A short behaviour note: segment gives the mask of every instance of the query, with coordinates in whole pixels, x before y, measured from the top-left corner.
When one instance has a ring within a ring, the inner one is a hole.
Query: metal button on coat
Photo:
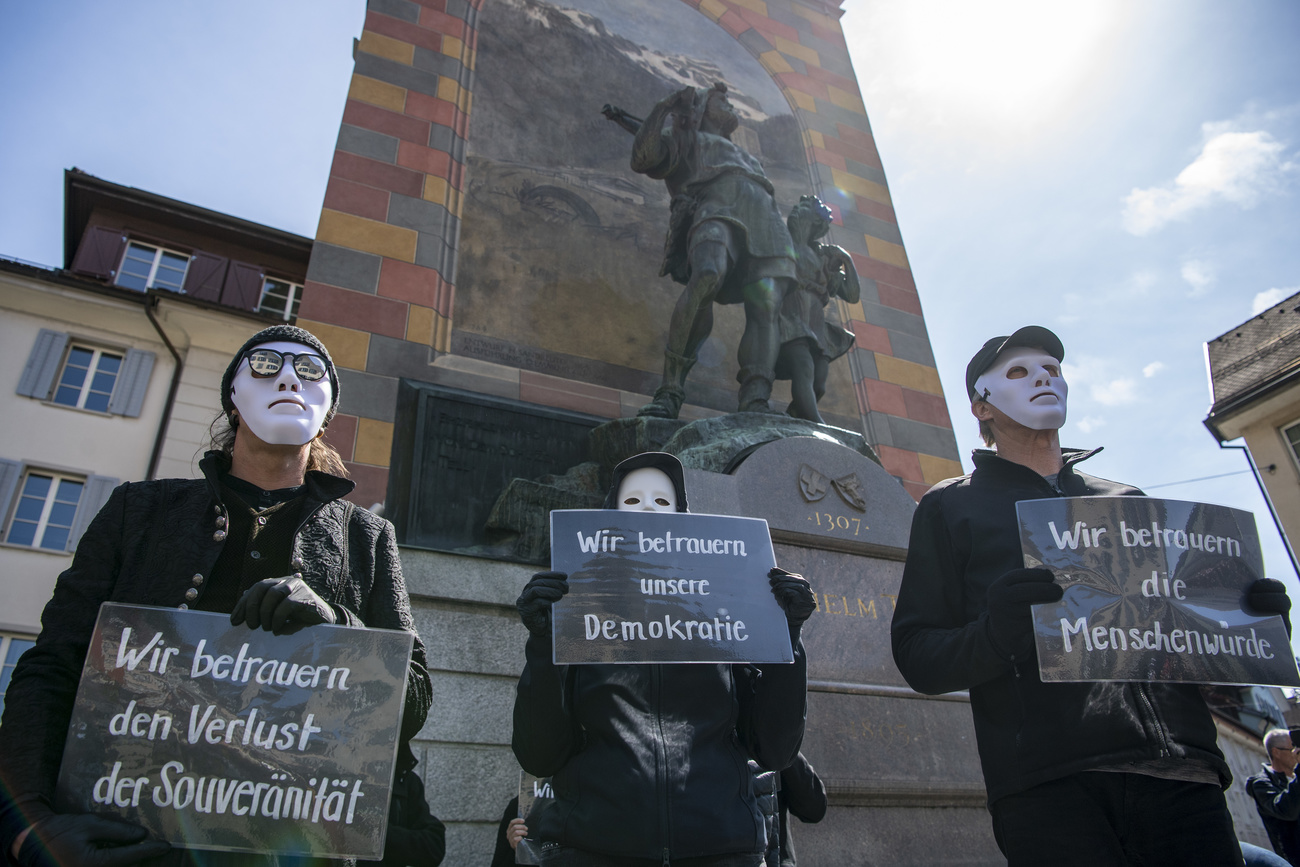
[[[201,586],[204,580],[204,575],[196,573],[192,578],[192,582],[196,587]]]
[[[265,526],[267,522],[267,518],[264,516],[260,516],[256,518],[256,523],[260,526]]]
[[[213,535],[213,540],[219,542],[223,541],[227,536],[227,532],[224,530],[217,530]]]
[[[189,606],[185,603],[181,603],[181,604],[177,606],[178,609],[183,610],[188,610]]]
[[[185,596],[186,600],[191,602],[198,598],[198,590],[195,588],[191,588],[186,591]]]
[[[296,580],[302,580],[303,576],[301,572],[295,572],[293,576]]]
[[[304,565],[304,560],[300,557],[296,556],[291,560],[291,565],[295,570],[299,570],[303,569]]]
[[[259,551],[254,550],[250,552],[250,557],[255,560],[259,560],[262,556]]]

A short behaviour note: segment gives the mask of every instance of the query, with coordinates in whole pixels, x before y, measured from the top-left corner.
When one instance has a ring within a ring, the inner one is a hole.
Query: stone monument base
[[[908,688],[891,660],[889,629],[915,504],[899,483],[875,462],[870,450],[857,434],[781,417],[758,416],[765,424],[752,429],[750,413],[691,423],[648,419],[614,421],[593,431],[589,461],[566,474],[513,485],[516,504],[493,510],[525,517],[507,541],[514,552],[529,550],[535,563],[545,564],[536,536],[545,534],[547,509],[599,507],[612,465],[628,455],[655,448],[677,453],[687,466],[686,483],[692,512],[763,518],[768,522],[779,565],[807,576],[816,592],[817,609],[802,631],[809,659],[809,711],[803,752],[826,783],[830,806],[825,820],[813,826],[790,820],[799,860],[814,865],[990,865],[1004,863],[993,840],[966,696],[923,697]],[[480,864],[490,857],[500,813],[518,788],[519,769],[509,748],[515,682],[522,668],[526,634],[512,603],[538,565],[404,549],[403,558],[417,626],[427,646],[436,701],[416,745],[433,812],[448,824],[448,864]]]

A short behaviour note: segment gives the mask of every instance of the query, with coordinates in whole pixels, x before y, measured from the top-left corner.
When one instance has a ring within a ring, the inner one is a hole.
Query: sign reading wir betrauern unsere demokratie
[[[154,836],[186,848],[381,859],[413,636],[406,632],[316,625],[282,636],[230,624],[228,615],[109,603],[102,606],[84,666],[58,781],[56,804],[61,811],[116,813],[147,828]]]
[[[695,662],[732,663],[794,661],[786,619],[772,595],[767,574],[775,563],[766,520],[682,513],[601,510],[558,510],[551,513],[552,570],[568,573],[569,593],[553,607],[553,657],[556,664]]]
[[[1283,621],[1279,616],[1258,616],[1242,611],[1248,586],[1263,575],[1263,561],[1252,514],[1216,505],[1141,497],[1083,497],[1021,501],[1017,506],[1025,565],[1049,567],[1064,590],[1062,601],[1032,607],[1041,676],[1044,681],[1162,681],[1300,686],[1300,678]]]

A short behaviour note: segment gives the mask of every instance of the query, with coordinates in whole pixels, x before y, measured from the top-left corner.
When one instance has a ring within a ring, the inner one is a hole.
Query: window
[[[20,378],[17,389],[17,394],[43,401],[48,400],[61,405],[134,418],[140,415],[156,357],[154,352],[134,349],[125,350],[97,347],[90,343],[73,339],[66,333],[41,328]]]
[[[0,543],[56,552],[73,551],[82,534],[118,484],[116,478],[68,470],[57,470],[0,457],[0,538]]]
[[[189,260],[189,256],[136,241],[130,241],[118,272],[116,284],[140,291],[156,287],[181,292]]]
[[[81,345],[73,345],[69,350],[52,399],[54,403],[106,413],[122,364],[122,355]]]
[[[1294,459],[1300,464],[1300,422],[1296,422],[1282,429],[1283,438],[1287,443]]]
[[[7,691],[11,678],[13,670],[20,656],[28,649],[34,646],[34,640],[9,634],[0,633],[0,714],[4,710],[4,696]]]
[[[297,316],[298,310],[301,300],[302,286],[284,280],[268,277],[264,279],[258,313],[268,313],[276,315],[287,321]]]
[[[84,486],[84,479],[30,469],[23,477],[19,496],[4,540],[11,544],[61,551],[67,550],[76,513]]]

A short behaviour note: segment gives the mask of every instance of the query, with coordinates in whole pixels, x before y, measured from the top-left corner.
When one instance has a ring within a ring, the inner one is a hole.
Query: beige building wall
[[[173,367],[170,356],[148,322],[142,305],[6,273],[0,276],[0,457],[51,470],[129,480],[144,478]],[[140,416],[135,418],[79,410],[19,395],[17,384],[42,328],[60,331],[98,346],[152,351],[156,357]],[[71,554],[0,543],[0,630],[34,634],[39,630],[39,615],[52,592],[55,579],[71,562]],[[0,504],[6,522],[0,533],[7,533],[11,502]]]
[[[184,360],[180,383],[156,474],[158,478],[193,478],[199,475],[198,463],[209,444],[210,428],[220,407],[220,381],[229,360],[246,340],[269,323],[237,318],[176,303],[164,303],[157,312],[160,325]]]
[[[122,482],[145,480],[175,368],[174,359],[145,314],[144,298],[118,297],[63,285],[35,277],[0,271],[0,446],[0,458],[55,471],[112,477]],[[155,476],[191,478],[199,475],[198,462],[207,446],[210,426],[219,407],[219,381],[230,358],[249,336],[271,323],[252,317],[163,297],[154,314],[183,361],[181,379]],[[146,350],[156,355],[139,418],[75,409],[17,394],[17,385],[42,328],[68,333],[73,338],[107,348]],[[40,613],[51,595],[58,575],[71,564],[72,554],[4,543],[17,492],[0,507],[0,631],[34,636],[39,630]]]
[[[1300,466],[1283,433],[1284,428],[1300,421],[1300,387],[1284,390],[1248,407],[1230,418],[1219,422],[1219,427],[1225,439],[1243,438],[1257,467],[1287,537],[1293,547],[1300,542]]]

